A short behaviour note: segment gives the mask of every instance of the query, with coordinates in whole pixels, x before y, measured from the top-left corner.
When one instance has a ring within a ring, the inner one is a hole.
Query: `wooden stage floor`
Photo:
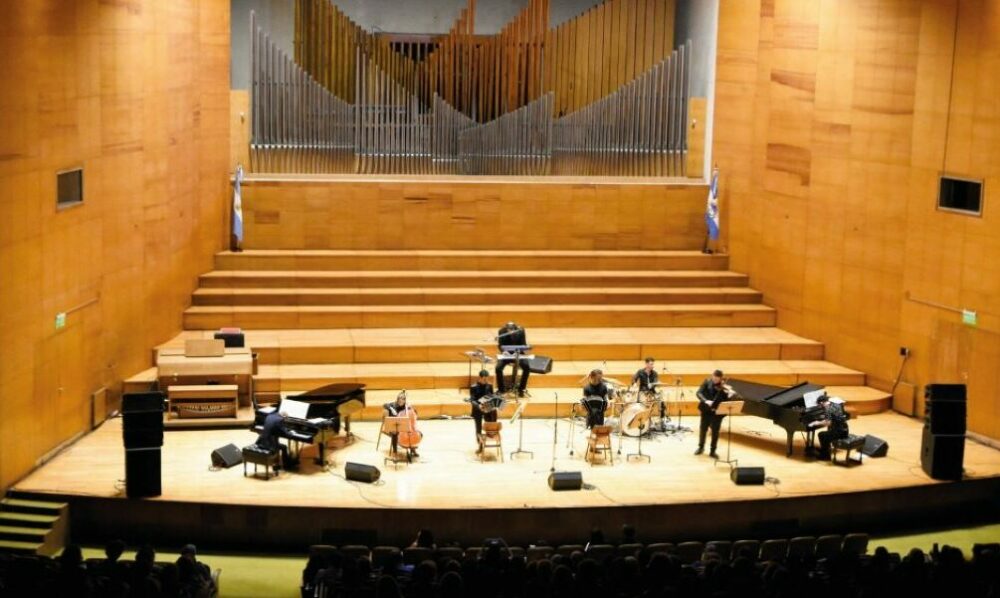
[[[298,472],[284,472],[269,481],[243,476],[241,465],[227,470],[210,470],[210,450],[232,442],[240,447],[255,440],[252,432],[234,429],[169,431],[163,449],[163,496],[147,501],[120,501],[124,466],[120,419],[110,420],[16,485],[16,490],[86,498],[92,503],[82,511],[94,515],[94,499],[113,505],[214,504],[246,507],[348,509],[361,528],[372,529],[370,518],[392,510],[417,511],[433,520],[434,512],[507,512],[512,519],[520,512],[602,508],[601,521],[620,509],[713,504],[727,510],[726,520],[738,519],[742,504],[758,506],[743,513],[746,517],[780,508],[776,500],[809,497],[826,499],[832,517],[835,505],[843,503],[836,495],[920,488],[939,494],[934,488],[962,487],[966,484],[943,484],[929,479],[920,469],[921,422],[895,414],[887,413],[860,417],[852,423],[852,433],[877,435],[890,443],[888,458],[865,459],[863,465],[848,468],[803,458],[801,437],[796,437],[796,455],[786,459],[784,431],[761,418],[735,416],[732,422],[732,456],[743,466],[763,466],[774,481],[762,486],[737,486],[730,481],[728,467],[705,456],[692,455],[697,443],[697,431],[672,436],[656,435],[642,443],[642,451],[652,457],[651,462],[627,461],[625,455],[637,451],[637,440],[626,437],[621,456],[612,466],[584,463],[585,433],[577,423],[574,435],[575,456],[568,455],[569,422],[558,420],[557,471],[583,471],[584,491],[552,492],[545,483],[552,463],[553,419],[524,419],[524,447],[534,452],[534,458],[509,458],[517,443],[517,426],[504,426],[505,462],[479,462],[474,453],[472,420],[421,420],[424,440],[420,447],[420,459],[411,465],[382,465],[387,442],[376,452],[377,422],[359,422],[352,426],[358,441],[333,453],[328,471],[306,461]],[[966,480],[1000,480],[1000,451],[968,440],[965,455]],[[348,482],[342,475],[346,461],[377,465],[382,471],[382,481],[375,485]],[[75,529],[87,529],[95,522],[74,520]],[[696,429],[698,419],[685,416],[683,424]],[[726,456],[725,423],[719,453]],[[619,511],[618,526],[626,516]]]

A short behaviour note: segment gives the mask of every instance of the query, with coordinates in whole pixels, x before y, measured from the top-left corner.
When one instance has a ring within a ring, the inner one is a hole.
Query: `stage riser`
[[[749,289],[671,290],[639,289],[608,289],[596,288],[582,291],[557,289],[539,290],[516,290],[476,289],[441,291],[416,288],[383,290],[372,292],[342,289],[311,290],[223,289],[197,290],[193,296],[193,304],[208,306],[355,306],[378,305],[492,305],[500,303],[527,305],[541,304],[545,305],[562,304],[586,305],[601,304],[659,305],[670,304],[748,304],[761,303],[761,293]]]
[[[215,270],[282,270],[397,271],[401,270],[420,271],[456,270],[461,271],[563,270],[584,271],[611,271],[700,270],[725,271],[728,267],[728,257],[720,255],[705,255],[694,253],[638,255],[621,255],[581,252],[575,255],[548,255],[541,252],[524,254],[513,252],[500,252],[493,254],[473,252],[433,256],[422,256],[419,251],[405,252],[381,252],[377,255],[361,255],[353,253],[336,254],[289,251],[272,253],[221,253],[216,256]]]
[[[376,328],[467,327],[495,327],[498,322],[513,320],[526,327],[590,327],[613,326],[621,327],[740,326],[774,326],[776,321],[775,310],[764,306],[750,306],[745,309],[730,310],[726,306],[673,310],[668,305],[659,309],[622,311],[609,306],[586,309],[537,311],[528,306],[521,309],[488,309],[476,310],[455,306],[453,310],[437,310],[419,309],[376,312],[360,310],[286,307],[233,309],[217,308],[213,311],[200,311],[197,307],[187,310],[184,315],[184,328],[188,330],[209,330],[232,326],[250,329]]]
[[[711,287],[746,287],[749,279],[743,275],[727,272],[696,274],[687,274],[668,271],[630,274],[626,272],[607,275],[570,274],[552,271],[519,275],[507,274],[496,276],[489,272],[480,274],[456,275],[416,275],[406,272],[395,272],[365,276],[358,276],[340,272],[316,272],[314,276],[305,276],[283,272],[262,272],[257,276],[251,271],[237,272],[214,272],[200,276],[198,285],[202,288],[438,288],[461,287],[524,288],[580,287],[600,289],[624,287],[700,288]]]
[[[578,543],[595,526],[613,535],[626,522],[637,526],[641,542],[663,541],[763,539],[860,531],[875,533],[911,529],[932,520],[939,525],[981,522],[998,516],[1000,479],[990,479],[814,497],[778,497],[761,500],[706,502],[691,504],[662,504],[634,507],[589,507],[486,509],[352,509],[232,505],[133,500],[125,507],[122,499],[78,496],[58,496],[71,504],[73,542],[98,545],[115,538],[123,538],[131,545],[153,540],[168,547],[193,542],[201,548],[277,549],[301,552],[304,563],[308,546],[317,543],[409,546],[416,528],[432,528],[438,541],[456,541],[464,545],[479,545],[485,537],[501,536],[512,545],[526,545],[543,539],[553,544]],[[538,487],[545,488],[547,472],[538,474]]]
[[[538,351],[555,360],[592,360],[596,362],[607,360],[623,361],[634,360],[639,368],[644,357],[651,355],[661,360],[823,360],[824,346],[816,344],[791,345],[769,344],[742,345],[736,344],[721,345],[701,344],[679,345],[557,345],[547,344]],[[466,345],[434,346],[393,345],[373,347],[362,346],[348,347],[296,347],[292,348],[254,347],[261,365],[284,365],[322,363],[401,363],[450,362],[468,364],[462,352],[470,350],[475,342],[475,338]],[[477,361],[472,367],[478,370],[480,365]]]

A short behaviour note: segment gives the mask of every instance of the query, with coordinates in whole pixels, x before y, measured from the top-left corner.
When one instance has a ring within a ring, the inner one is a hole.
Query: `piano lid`
[[[354,397],[356,395],[364,393],[365,388],[365,384],[349,383],[335,383],[313,389],[294,396],[296,400],[311,402],[316,402],[326,400],[335,401]]]
[[[783,387],[732,379],[727,382],[740,398],[753,401],[763,401],[776,406],[783,407],[804,406],[804,395],[809,392],[823,389],[823,386],[805,382],[789,387]]]

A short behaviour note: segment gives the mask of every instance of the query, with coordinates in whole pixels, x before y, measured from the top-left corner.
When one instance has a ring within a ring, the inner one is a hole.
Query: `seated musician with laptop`
[[[583,401],[587,411],[586,427],[589,429],[596,425],[603,425],[605,411],[607,407],[609,390],[603,379],[603,372],[599,369],[595,369],[590,372],[587,383],[583,389],[584,398]]]
[[[281,462],[286,470],[291,470],[296,469],[298,465],[297,461],[292,460],[290,456],[288,447],[279,440],[283,437],[284,429],[284,424],[287,413],[276,410],[266,416],[262,430],[259,434],[255,444],[259,449],[272,453],[280,450],[281,458]]]
[[[408,409],[416,411],[414,408],[407,406],[407,395],[405,389],[397,395],[396,400],[384,404],[383,408],[387,416],[392,417],[400,417],[406,415]],[[393,454],[398,453],[398,433],[390,433],[390,449]],[[415,448],[411,448],[409,453],[414,457],[419,457]]]
[[[847,423],[848,416],[840,402],[833,402],[825,393],[817,399],[817,404],[825,410],[825,418],[810,425],[815,428],[825,426],[826,430],[819,432],[820,452],[818,456],[819,460],[830,460],[831,456],[830,449],[834,441],[849,437],[849,427]]]
[[[722,420],[726,416],[717,414],[718,405],[729,396],[721,370],[716,369],[710,378],[706,378],[700,386],[697,392],[698,401],[698,408],[700,413],[699,440],[698,447],[694,454],[699,455],[703,454],[707,431],[711,429],[710,457],[718,459],[717,449]]]
[[[507,387],[504,376],[504,371],[508,365],[512,365],[517,362],[516,370],[518,379],[517,395],[521,398],[525,396],[530,370],[530,359],[523,356],[523,352],[530,348],[526,341],[525,329],[514,322],[510,321],[499,329],[496,339],[501,354],[497,357],[496,374],[498,393],[506,393]],[[520,348],[519,352],[512,352],[504,349]]]
[[[480,370],[477,382],[470,387],[470,393],[471,415],[475,424],[476,440],[479,445],[477,452],[478,455],[482,450],[481,441],[482,429],[482,423],[484,420],[488,422],[497,422],[497,409],[490,409],[484,411],[480,401],[486,397],[494,394],[494,390],[492,385],[489,380],[490,375],[488,370]]]

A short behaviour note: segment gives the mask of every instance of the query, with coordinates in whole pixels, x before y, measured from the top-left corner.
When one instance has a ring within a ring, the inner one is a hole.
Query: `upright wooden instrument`
[[[417,447],[421,442],[424,434],[417,429],[417,411],[408,405],[404,409],[403,415],[407,420],[407,428],[400,431],[397,441],[399,446],[406,449],[412,449]]]

